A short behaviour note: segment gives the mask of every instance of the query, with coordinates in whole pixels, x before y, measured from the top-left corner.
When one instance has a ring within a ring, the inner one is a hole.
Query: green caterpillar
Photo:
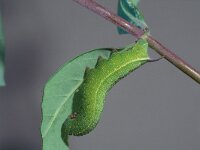
[[[139,39],[135,45],[131,45],[127,47],[122,51],[116,51],[111,53],[109,59],[105,59],[101,57],[98,58],[96,66],[92,69],[86,68],[83,82],[78,89],[75,94],[73,99],[72,114],[67,118],[62,127],[62,136],[63,140],[67,143],[68,135],[72,135],[79,136],[84,135],[88,133],[94,129],[98,123],[104,106],[105,97],[107,93],[112,86],[122,78],[129,74],[131,72],[138,68],[142,65],[146,63],[149,59],[147,51],[148,49],[148,42],[144,39]]]

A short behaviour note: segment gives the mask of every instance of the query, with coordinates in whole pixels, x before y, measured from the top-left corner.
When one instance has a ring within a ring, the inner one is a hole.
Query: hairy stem
[[[122,28],[137,38],[140,38],[144,33],[144,31],[131,24],[122,18],[113,13],[96,2],[94,1],[96,0],[72,0],[87,8],[92,11],[101,16],[107,20],[118,26]],[[186,74],[198,83],[200,84],[200,72],[196,70],[182,59],[170,50],[168,49],[159,42],[149,35],[147,38],[149,45],[152,49],[153,49],[159,54],[163,56],[164,56],[164,58],[170,62]]]

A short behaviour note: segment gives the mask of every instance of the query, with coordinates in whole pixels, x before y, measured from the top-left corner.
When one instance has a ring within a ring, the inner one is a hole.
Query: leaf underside
[[[144,20],[144,17],[141,12],[137,6],[137,5],[139,2],[139,0],[119,0],[118,5],[118,15],[127,21],[134,25],[143,30],[147,29],[148,27]],[[127,32],[121,28],[120,27],[116,28],[118,29],[118,33],[121,34],[128,34],[128,32]]]
[[[61,137],[61,127],[63,123],[71,112],[72,110],[72,101],[74,93],[78,87],[79,87],[83,80],[85,69],[87,67],[93,68],[95,65],[99,56],[108,59],[110,55],[110,50],[106,49],[98,49],[83,54],[79,56],[62,66],[50,79],[47,83],[44,89],[44,92],[42,106],[42,113],[43,119],[42,121],[41,132],[43,140],[43,150],[68,150],[69,148],[63,141]]]

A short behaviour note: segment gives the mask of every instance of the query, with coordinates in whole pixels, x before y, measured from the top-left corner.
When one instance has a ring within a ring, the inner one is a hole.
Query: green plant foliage
[[[61,137],[61,128],[63,123],[66,119],[71,113],[72,109],[72,100],[74,93],[81,84],[83,80],[85,69],[87,67],[93,68],[95,65],[99,56],[106,58],[108,58],[110,54],[110,49],[98,49],[86,53],[79,56],[67,63],[62,66],[49,80],[44,88],[44,92],[42,106],[42,114],[43,118],[42,123],[41,130],[43,141],[43,150],[69,150],[68,146],[64,143]]]
[[[74,96],[73,101],[72,113],[69,116],[63,125],[62,130],[62,137],[64,141],[68,144],[68,135],[81,136],[87,134],[94,129],[99,121],[104,107],[105,97],[107,93],[111,88],[115,84],[121,79],[144,64],[149,60],[148,51],[147,53],[148,48],[148,44],[146,40],[141,39],[135,44],[130,45],[123,50],[119,51],[115,50],[108,59],[103,58],[99,57],[95,68],[90,69],[88,68],[86,69],[83,82],[77,90]]]
[[[140,0],[119,0],[118,5],[118,15],[132,24],[133,24],[139,28],[145,30],[149,29],[148,28],[148,27],[144,20],[144,17],[141,12],[137,6],[137,5],[139,1]],[[127,32],[122,29],[118,27],[118,33],[121,34],[127,34]]]
[[[127,2],[136,6],[137,6],[140,0],[127,0]]]
[[[5,55],[5,48],[4,37],[2,23],[2,18],[0,13],[0,86],[4,86],[5,85],[4,76],[4,69]]]

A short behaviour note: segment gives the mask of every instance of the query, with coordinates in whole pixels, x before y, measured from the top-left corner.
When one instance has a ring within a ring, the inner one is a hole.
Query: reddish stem
[[[122,18],[111,12],[93,0],[72,0],[74,1],[85,7],[106,19],[107,20],[118,26],[122,28],[137,38],[140,38],[144,33],[144,31],[131,24]],[[200,72],[196,70],[182,59],[170,50],[165,47],[159,42],[149,35],[147,38],[147,40],[149,44],[149,46],[166,59],[182,71],[198,83],[200,84]]]

